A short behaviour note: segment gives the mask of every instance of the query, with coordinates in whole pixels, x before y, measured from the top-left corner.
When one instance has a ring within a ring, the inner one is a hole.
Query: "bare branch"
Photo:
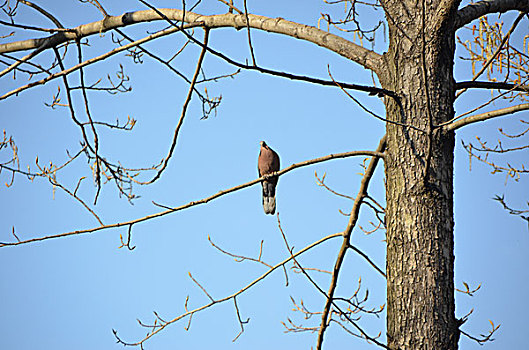
[[[236,310],[237,318],[239,322],[241,329],[240,331],[232,341],[233,342],[234,342],[241,336],[244,331],[244,324],[248,323],[250,319],[248,317],[246,321],[243,321],[241,320],[239,308],[237,304],[236,297],[233,297],[234,305]]]
[[[514,178],[514,181],[519,181],[521,174],[529,174],[529,169],[526,169],[524,164],[522,162],[521,167],[516,168],[508,163],[504,166],[499,165],[492,161],[488,159],[489,151],[485,150],[483,151],[486,152],[485,156],[482,156],[473,152],[474,147],[473,147],[472,143],[466,144],[462,140],[462,145],[467,152],[469,156],[469,165],[471,171],[472,158],[475,158],[479,161],[490,166],[493,169],[491,173],[493,174],[498,173],[505,173],[505,182],[510,178]],[[476,150],[480,151],[479,149]]]
[[[43,32],[54,33],[64,31],[74,31],[73,29],[57,28],[49,28],[37,27],[33,26],[14,23],[10,23],[2,20],[0,20],[0,24],[3,25],[18,28],[29,30],[39,31]]]
[[[43,43],[34,47],[35,50],[21,59],[14,63],[12,65],[0,72],[0,77],[1,77],[8,73],[17,67],[21,64],[28,61],[32,58],[36,56],[47,48]],[[19,2],[36,10],[54,23],[58,29],[64,29],[64,28],[60,21],[47,11],[35,4],[29,1],[25,0],[21,0],[17,2]],[[8,45],[7,43],[3,45]],[[57,34],[61,34],[61,32]]]
[[[29,1],[25,0],[19,0],[17,1],[25,5],[34,9],[46,17],[51,21],[58,27],[56,28],[64,28],[64,27],[58,19],[50,13],[41,7]]]
[[[318,334],[317,345],[317,350],[321,350],[322,347],[324,334],[328,324],[327,320],[329,316],[330,309],[333,302],[334,293],[337,285],[338,277],[345,255],[350,244],[351,233],[357,221],[363,199],[367,194],[367,188],[378,163],[378,158],[373,156],[366,170],[360,186],[358,194],[355,198],[350,215],[348,224],[343,235],[344,236],[342,245],[338,254],[331,279],[329,290],[327,293],[327,299],[323,311],[320,329]],[[384,152],[386,145],[386,136],[384,135],[380,141],[378,146],[376,152]]]
[[[350,196],[339,193],[330,188],[329,186],[325,184],[325,181],[326,173],[324,173],[321,179],[318,176],[317,172],[315,172],[315,178],[316,176],[318,186],[323,187],[330,192],[336,195],[350,200],[354,200],[354,198]]]
[[[512,208],[506,204],[504,195],[498,196],[500,195],[496,195],[493,199],[499,202],[508,213],[512,215],[520,216],[523,220],[527,221],[529,226],[529,215],[522,215],[525,214],[529,214],[529,210],[525,210],[515,209]],[[527,204],[528,208],[529,206],[529,201]]]
[[[243,69],[259,71],[259,72],[290,79],[304,81],[318,84],[326,86],[334,86],[338,83],[334,81],[332,82],[310,77],[296,75],[289,73],[267,69],[257,66],[254,60],[253,65],[244,64],[237,62],[218,51],[208,47],[207,50],[212,54],[235,66]],[[399,102],[398,97],[394,92],[380,88],[346,83],[342,85],[342,88],[354,89],[355,90],[367,92],[371,95],[383,96],[384,95],[391,96]],[[138,0],[153,10],[171,25],[176,28],[177,26],[169,17],[165,16],[162,12],[146,2],[142,0]],[[203,45],[185,31],[182,32],[191,40],[198,45],[203,47]],[[249,20],[245,18],[246,26]]]
[[[86,229],[62,233],[39,237],[19,242],[8,243],[4,242],[0,243],[0,247],[11,246],[36,242],[51,239],[81,234],[90,233],[106,229],[111,229],[138,223],[150,220],[178,211],[194,206],[207,203],[210,201],[225,195],[259,183],[263,180],[273,176],[279,176],[298,168],[334,159],[355,156],[373,156],[379,158],[384,158],[384,153],[377,151],[353,151],[349,152],[332,154],[322,157],[293,164],[288,167],[281,170],[240,185],[219,192],[211,196],[176,207],[171,207],[163,206],[167,210],[128,221],[115,223],[113,224]]]
[[[193,281],[208,297],[211,301],[213,303],[215,303],[216,302],[206,290],[192,275],[189,271],[188,274],[189,276]]]
[[[505,90],[525,92],[529,93],[529,85],[524,85],[514,84],[501,82],[483,81],[464,81],[460,82],[457,82],[455,88],[457,90],[467,89],[471,88],[482,89],[490,89]]]
[[[186,312],[170,320],[164,322],[160,325],[158,325],[140,341],[133,343],[126,343],[119,338],[114,330],[114,334],[120,343],[129,346],[142,346],[144,342],[145,342],[168,326],[186,317],[207,309],[212,306],[232,299],[243,293],[264,279],[274,271],[283,266],[293,259],[330,239],[342,236],[342,233],[334,233],[323,238],[290,255],[280,262],[273,266],[273,267],[238,291],[221,299],[218,299],[207,304],[201,306],[192,310],[186,310]]]
[[[143,184],[150,184],[156,181],[160,177],[162,173],[166,168],[176,146],[179,132],[182,125],[187,112],[187,108],[191,100],[197,79],[201,70],[203,60],[205,55],[208,42],[209,34],[209,29],[206,28],[204,31],[204,45],[201,52],[197,63],[195,72],[190,85],[186,99],[183,105],[181,115],[178,122],[174,132],[173,139],[172,143],[169,149],[167,156],[163,159],[163,163],[161,167],[156,174],[151,180],[140,183]]]
[[[507,137],[512,139],[521,137],[529,132],[529,128],[528,128],[521,132],[517,134],[511,134],[504,132],[502,128],[499,128],[499,132],[503,135]],[[529,125],[529,123],[528,121],[520,120],[520,122],[524,124]]]
[[[101,164],[99,154],[99,141],[98,134],[95,127],[94,122],[92,118],[89,106],[88,97],[86,91],[84,77],[84,71],[81,67],[79,71],[80,75],[80,84],[84,102],[86,114],[87,115],[92,132],[94,140],[95,169],[95,180],[97,188],[96,193],[94,200],[94,205],[96,205],[97,201],[101,188]],[[76,45],[78,49],[78,62],[82,64],[82,50],[80,42],[76,40]]]
[[[362,103],[355,98],[348,92],[346,91],[344,86],[339,83],[335,81],[330,71],[330,68],[328,64],[328,73],[333,82],[352,100],[366,112],[376,118],[386,123],[394,124],[405,127],[409,127],[415,130],[425,133],[425,131],[412,125],[400,123],[398,122],[389,120],[385,118],[379,116],[370,110],[365,107]],[[385,94],[395,99],[398,105],[400,103],[400,99],[395,93],[391,92],[391,94],[387,93],[378,93],[383,95]]]
[[[262,73],[294,80],[302,81],[327,86],[338,86],[343,89],[351,89],[369,93],[370,95],[387,96],[398,98],[395,93],[386,89],[380,88],[373,86],[369,86],[340,82],[330,81],[312,77],[297,75],[285,72],[277,71],[265,68],[239,63],[220,53],[208,47],[207,51],[223,59],[227,62],[239,68],[258,71]],[[174,27],[156,33],[144,38],[119,47],[106,53],[83,62],[83,63],[50,75],[38,81],[34,81],[16,89],[6,93],[0,97],[1,100],[38,85],[42,85],[52,80],[71,73],[83,67],[105,59],[120,52],[131,48],[155,39],[159,37],[171,34],[180,30],[180,27]],[[27,56],[20,60],[20,64],[34,56]],[[191,28],[200,24],[186,26],[186,28]],[[11,68],[10,66],[5,72]],[[200,45],[202,43],[196,42]]]
[[[227,251],[221,248],[212,241],[209,235],[208,236],[208,240],[212,246],[224,254],[234,258],[235,261],[240,262],[247,260],[257,262],[268,267],[268,268],[272,268],[272,265],[269,264],[261,260],[262,250],[264,241],[261,241],[259,255],[257,259],[251,257],[234,254]]]
[[[163,19],[157,12],[158,11],[171,20],[184,21],[195,26],[203,26],[211,29],[215,28],[232,27],[238,30],[247,26],[265,31],[290,36],[307,41],[328,49],[356,62],[368,69],[379,72],[383,69],[382,56],[372,51],[331,33],[326,32],[314,27],[293,22],[280,18],[272,18],[249,14],[247,23],[245,14],[233,14],[229,13],[218,15],[205,16],[191,12],[186,12],[176,9],[159,9],[155,11],[150,9],[141,11],[130,12],[117,16],[108,16],[103,20],[82,25],[75,28],[75,33],[61,32],[46,38],[31,39],[4,44],[0,44],[0,53],[26,50],[40,47],[49,48],[68,41],[85,37],[136,23],[153,21]]]
[[[162,64],[170,70],[189,84],[191,84],[191,82],[186,76],[171,65],[171,61],[181,53],[191,41],[187,40],[185,44],[168,60],[164,60],[142,46],[140,45],[136,46],[144,53]],[[212,80],[216,81],[219,79],[226,77],[232,77],[240,72],[240,69],[234,73],[227,75],[212,78],[208,79],[203,79],[196,81],[194,91],[198,96],[202,102],[204,107],[206,104],[210,107],[206,110],[203,106],[204,117],[202,118],[206,118],[212,110],[216,108],[219,105],[220,101],[219,99],[209,99],[206,97],[204,97],[196,87],[197,84]],[[132,38],[119,29],[114,30],[130,42],[135,42]]]
[[[379,342],[374,338],[370,336],[352,319],[347,315],[349,314],[345,312],[336,304],[335,300],[340,300],[344,301],[344,298],[334,298],[333,295],[328,295],[312,278],[305,270],[297,260],[292,253],[293,248],[290,248],[288,242],[284,233],[282,230],[278,212],[277,216],[278,226],[281,233],[287,249],[291,255],[294,263],[306,277],[313,286],[326,298],[327,302],[330,302],[332,305],[339,313],[342,316],[356,328],[360,332],[362,336],[369,341],[372,341],[376,344],[382,347],[387,348],[387,346]],[[325,309],[322,313],[322,319],[326,321],[325,326],[326,328],[330,322],[331,317],[325,315]],[[361,308],[356,304],[350,303],[359,310],[366,312],[369,312]],[[308,328],[310,329],[301,328],[303,332],[306,330],[316,331],[316,328]],[[321,325],[319,329],[319,334],[321,334],[323,325]],[[289,320],[292,325],[297,329],[301,329],[295,325]],[[360,284],[356,293],[354,293],[353,297],[355,296],[360,288]],[[367,292],[364,300],[367,300]],[[377,314],[376,312],[373,313]],[[317,344],[321,345],[320,343]]]
[[[251,39],[251,35],[249,21],[248,15],[247,0],[243,0],[244,4],[245,15],[246,19],[246,26],[247,30],[248,44],[249,46],[252,59],[253,66],[257,66],[256,60],[255,58],[254,51]]]
[[[474,115],[455,121],[450,124],[444,126],[443,129],[446,131],[452,131],[460,128],[467,125],[478,122],[510,114],[529,109],[529,103],[525,103],[510,107],[507,107],[493,111],[480,114]]]
[[[347,247],[353,250],[361,256],[378,272],[385,278],[387,277],[385,273],[364,253],[361,250],[354,246],[350,244]]]
[[[101,226],[105,226],[99,217],[85,202],[74,193],[73,193],[61,184],[57,182],[53,175],[51,175],[48,173],[43,171],[43,172],[47,177],[50,182],[54,187],[58,187],[82,204],[85,209],[91,214],[94,216]]]
[[[125,247],[131,251],[135,249],[137,247],[135,246],[131,246],[130,244],[132,233],[132,225],[129,225],[128,231],[127,234],[127,240],[126,244],[123,240],[123,236],[120,234],[121,247],[120,245],[118,248],[119,249]]]
[[[0,100],[1,100],[35,86],[44,84],[59,77],[65,76],[81,68],[105,59],[118,53],[147,42],[176,32],[180,30],[180,28],[169,28],[133,42],[119,47],[101,55],[87,60],[81,63],[67,69],[61,68],[61,71],[50,75],[42,80],[35,81],[4,94],[5,95],[0,96]],[[37,51],[41,52],[46,47],[42,46],[41,48],[17,62],[20,63],[32,57],[31,55],[38,53]],[[14,65],[13,65],[0,73],[1,76]],[[188,27],[195,27],[200,25],[195,23],[193,26],[189,25]]]
[[[518,10],[522,12],[529,12],[529,0],[482,0],[468,5],[458,11],[455,24],[455,28],[460,28],[474,20],[490,13],[501,13],[513,10]]]
[[[502,324],[498,324],[496,327],[493,322],[494,321],[488,320],[491,325],[491,330],[486,335],[482,334],[480,338],[478,338],[467,333],[462,330],[460,330],[461,333],[470,339],[476,341],[478,344],[482,345],[487,342],[495,340],[492,337],[497,330],[498,330],[501,325]]]
[[[520,12],[519,16],[516,18],[511,27],[498,46],[495,51],[483,65],[479,71],[474,75],[471,81],[474,81],[485,71],[498,55],[501,51],[506,42],[508,41],[512,33],[515,29],[525,14],[522,12]],[[463,90],[459,91],[455,98],[457,99],[460,95],[466,91],[466,89],[461,89]],[[456,87],[457,89],[457,84]]]

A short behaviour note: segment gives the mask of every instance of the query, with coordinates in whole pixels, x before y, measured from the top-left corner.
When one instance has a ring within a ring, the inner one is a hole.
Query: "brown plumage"
[[[280,160],[278,154],[274,151],[263,141],[260,142],[261,147],[258,159],[258,172],[260,177],[277,171],[280,169]],[[275,176],[263,181],[262,182],[262,197],[264,213],[274,215],[276,207],[275,190],[279,178]]]

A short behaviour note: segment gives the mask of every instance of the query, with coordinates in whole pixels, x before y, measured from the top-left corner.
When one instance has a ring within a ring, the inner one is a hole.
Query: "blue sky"
[[[146,332],[136,321],[153,322],[153,310],[168,320],[182,313],[187,295],[192,309],[210,301],[188,276],[189,271],[216,300],[237,291],[266,271],[266,267],[250,262],[237,263],[210,246],[208,236],[221,247],[238,254],[256,257],[264,239],[263,260],[273,265],[288,256],[274,217],[263,215],[260,187],[256,185],[215,201],[134,226],[132,236],[133,251],[118,248],[124,228],[0,249],[0,299],[4,302],[0,314],[0,349],[69,349],[118,348],[111,330],[115,328],[126,341],[140,340]],[[134,188],[141,197],[131,206],[110,183],[103,186],[96,210],[105,224],[137,218],[160,211],[151,201],[177,206],[257,178],[258,141],[264,140],[280,154],[282,166],[333,153],[355,150],[373,150],[384,133],[384,124],[363,112],[338,89],[285,80],[252,72],[241,72],[237,77],[206,85],[210,96],[223,95],[217,115],[201,121],[201,109],[196,96],[192,101],[173,156],[161,179],[151,186]],[[468,157],[460,142],[473,140],[477,134],[492,143],[499,139],[498,127],[512,133],[522,131],[527,111],[457,131],[455,181],[455,283],[457,287],[483,285],[473,298],[456,292],[456,315],[460,317],[475,309],[464,330],[475,335],[489,331],[489,319],[502,326],[486,349],[518,349],[526,342],[529,285],[528,258],[529,239],[527,222],[508,214],[492,197],[502,193],[513,207],[526,207],[529,189],[526,176],[516,182],[502,174],[490,174],[490,168],[473,160],[470,172]],[[308,327],[319,325],[319,318],[307,320],[292,310],[291,297],[313,311],[321,311],[324,299],[303,276],[289,271],[289,286],[285,286],[284,273],[280,269],[237,299],[242,319],[251,318],[238,342],[232,343],[240,328],[232,301],[194,315],[190,330],[186,332],[187,319],[170,326],[146,344],[146,349],[172,349],[177,345],[185,349],[310,348],[316,341],[316,333],[285,334],[281,323],[290,320]],[[111,122],[131,116],[139,121],[132,132],[100,129],[101,151],[110,158],[132,167],[151,166],[165,156],[187,92],[187,84],[156,62],[144,56],[144,64],[135,64],[122,53],[86,69],[88,82],[116,72],[121,62],[130,78],[132,92],[118,95],[90,94],[92,114],[96,119]],[[290,244],[298,250],[323,237],[344,230],[348,219],[337,211],[350,212],[352,201],[337,197],[318,186],[313,173],[326,174],[326,183],[337,191],[354,196],[359,188],[362,157],[332,161],[299,169],[280,178],[277,191],[278,212]],[[22,166],[35,169],[34,160],[38,154],[40,164],[66,161],[66,151],[77,152],[81,136],[65,107],[52,110],[43,104],[50,101],[60,83],[59,79],[0,102],[0,126],[16,141]],[[21,239],[97,226],[97,222],[82,206],[41,178],[32,182],[18,175],[10,188],[0,188],[0,241],[12,241],[12,225]],[[264,67],[328,79],[327,64],[337,80],[372,85],[371,74],[354,64],[315,45],[280,36],[251,31],[258,64]],[[347,297],[356,290],[361,276],[363,293],[369,288],[369,306],[377,307],[385,302],[385,280],[352,251],[348,253],[336,293]],[[316,25],[320,12],[330,11],[319,2],[297,1],[248,2],[250,12]],[[95,8],[75,2],[50,1],[48,9],[69,27],[101,19]],[[245,32],[225,29],[211,32],[210,45],[241,61],[249,58]],[[80,176],[87,176],[77,192],[91,204],[95,191],[86,161],[80,159],[58,177],[68,187],[74,189]],[[304,266],[329,270],[333,266],[341,239],[327,241],[299,259]],[[352,241],[383,268],[386,262],[382,230],[368,236],[356,227]],[[334,324],[325,335],[326,349],[349,346],[364,350],[373,346],[351,337]],[[184,42],[182,36],[174,35],[145,46],[167,58]],[[84,58],[96,56],[112,47],[110,33],[92,37]],[[192,75],[199,49],[192,46],[174,61],[176,67]],[[485,101],[490,93],[469,92],[456,103],[457,114]],[[235,69],[208,54],[203,65],[207,75],[232,73]],[[384,202],[383,169],[379,164],[369,192],[377,201]],[[360,322],[369,334],[384,333],[385,313],[380,319],[364,316]],[[48,21],[21,6],[18,17],[22,23],[52,27]],[[105,5],[112,15],[144,8],[136,1]],[[136,39],[165,25],[152,23],[125,30]],[[377,98],[354,92],[370,108],[383,116],[383,103]],[[2,93],[27,82],[21,74],[17,80],[2,78]],[[464,63],[456,63],[456,80],[468,80],[471,75]],[[520,151],[499,160],[520,165],[528,156]],[[197,12],[206,13],[220,9],[220,4],[207,0]],[[365,207],[361,212],[360,226],[368,227],[373,214]],[[328,275],[313,272],[314,279],[326,290],[329,282]],[[481,346],[462,337],[460,349],[477,349]],[[180,2],[158,1],[157,7],[178,7]],[[78,93],[74,102],[83,118],[82,99]],[[12,39],[32,38],[35,33],[22,33]],[[52,54],[44,53],[38,60],[49,63]],[[3,183],[11,180],[6,172],[0,176]],[[386,44],[380,39],[377,48],[382,52]],[[506,102],[497,102],[492,108],[507,106]],[[2,150],[0,162],[10,156]],[[77,85],[77,76],[70,77],[70,82]],[[75,63],[73,52],[67,63]]]

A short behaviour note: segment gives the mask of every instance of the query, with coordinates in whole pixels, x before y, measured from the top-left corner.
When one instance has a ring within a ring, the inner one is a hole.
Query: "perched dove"
[[[258,172],[260,177],[278,171],[280,168],[280,160],[278,154],[274,151],[263,141],[259,142],[261,146],[258,160]],[[262,195],[264,213],[274,215],[276,207],[275,190],[279,178],[275,176],[262,181],[262,186],[263,190]]]

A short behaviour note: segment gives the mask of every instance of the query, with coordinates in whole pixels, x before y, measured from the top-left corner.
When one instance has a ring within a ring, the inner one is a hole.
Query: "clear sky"
[[[251,261],[239,263],[210,246],[208,236],[224,250],[256,258],[263,240],[262,260],[272,265],[288,257],[275,217],[263,215],[259,184],[199,206],[133,226],[132,251],[118,249],[124,228],[0,249],[0,349],[117,349],[112,328],[126,341],[140,340],[147,331],[136,322],[152,323],[154,310],[165,320],[182,314],[187,295],[189,309],[209,303],[209,299],[188,276],[189,271],[216,300],[239,290],[268,269]],[[223,98],[217,114],[201,121],[201,105],[194,96],[168,168],[154,185],[133,188],[141,196],[130,205],[110,182],[104,185],[95,210],[106,225],[162,211],[152,201],[174,207],[256,179],[259,141],[264,140],[280,154],[282,167],[328,154],[356,150],[374,150],[384,132],[384,124],[365,113],[338,89],[287,80],[254,72],[242,72],[234,78],[199,86],[200,90]],[[527,222],[507,213],[492,197],[503,194],[511,206],[526,209],[529,192],[527,176],[515,181],[474,160],[469,171],[469,158],[460,141],[474,141],[477,135],[492,144],[500,138],[499,127],[512,134],[525,130],[519,119],[529,120],[527,111],[457,131],[455,174],[455,283],[458,288],[482,286],[472,297],[456,292],[456,317],[475,311],[462,329],[476,336],[490,329],[489,319],[502,325],[487,349],[521,349],[526,343],[529,285],[529,235]],[[319,316],[307,320],[293,309],[291,298],[312,311],[321,311],[324,300],[303,275],[294,273],[288,264],[289,285],[280,269],[236,299],[242,319],[250,318],[242,335],[232,344],[240,329],[232,300],[194,315],[189,332],[185,330],[188,318],[170,326],[144,345],[149,349],[264,349],[309,348],[315,345],[316,333],[284,333],[283,321],[314,328],[319,325]],[[102,154],[129,167],[149,167],[165,157],[189,86],[157,62],[144,56],[142,65],[121,53],[86,69],[87,84],[115,73],[123,63],[132,92],[115,95],[95,91],[89,98],[93,118],[111,123],[131,116],[139,121],[131,133],[100,128]],[[345,228],[348,219],[338,211],[350,212],[352,201],[335,196],[316,184],[315,171],[335,190],[354,197],[359,189],[362,157],[330,161],[291,172],[280,178],[277,190],[277,205],[284,231],[295,251]],[[0,128],[13,137],[18,147],[21,167],[35,169],[35,156],[42,165],[67,161],[66,151],[77,153],[81,136],[65,107],[46,108],[62,82],[56,80],[0,102]],[[16,176],[12,187],[0,186],[0,241],[13,241],[12,226],[21,239],[99,226],[96,220],[76,201],[44,180]],[[328,64],[336,80],[372,85],[371,74],[355,64],[315,45],[282,36],[251,31],[257,62],[262,67],[328,79]],[[361,296],[369,289],[368,307],[378,307],[385,303],[385,280],[351,250],[341,273],[337,294],[348,297],[356,290],[361,277]],[[320,1],[247,1],[251,13],[316,25],[321,12],[332,11]],[[53,0],[39,3],[70,27],[102,19],[98,11],[88,4]],[[210,45],[241,62],[250,58],[245,30],[224,29],[212,31]],[[87,176],[77,191],[90,204],[96,192],[86,160],[78,159],[57,178],[72,190],[81,176]],[[325,242],[299,259],[303,266],[331,270],[341,241],[336,239]],[[384,232],[378,231],[368,236],[356,227],[352,241],[381,267],[385,266]],[[375,347],[350,336],[334,323],[325,335],[325,349]],[[145,46],[167,59],[185,42],[181,35],[173,35]],[[83,58],[93,57],[114,47],[110,33],[92,36]],[[172,63],[188,76],[193,72],[199,49],[191,45]],[[232,73],[236,70],[212,55],[205,55],[204,72],[208,77]],[[456,115],[488,100],[490,93],[469,92],[456,103]],[[102,2],[112,16],[145,8],[137,1]],[[49,21],[21,4],[17,18],[20,23],[53,27]],[[359,322],[370,335],[385,333],[385,312],[378,318],[367,315]],[[384,203],[383,168],[380,163],[368,193]],[[126,32],[136,39],[165,26],[164,22],[127,27]],[[1,94],[26,83],[27,77],[21,74],[1,78]],[[376,97],[352,93],[379,115],[384,115],[383,103]],[[224,12],[219,2],[208,0],[197,8],[198,13]],[[529,158],[523,151],[495,159],[517,165]],[[471,79],[467,64],[456,62],[456,80]],[[374,215],[365,207],[361,212],[360,225],[367,228]],[[310,274],[327,291],[330,276],[316,272]],[[1,43],[42,35],[27,32],[3,39]],[[479,345],[462,336],[460,349],[481,349]],[[180,7],[180,1],[155,1],[158,7]],[[78,114],[84,118],[81,94],[77,90],[75,100]],[[77,59],[72,47],[66,61],[70,66]],[[380,34],[376,48],[382,53],[386,44]],[[38,62],[50,62],[52,53],[43,53]],[[10,182],[10,174],[2,172],[0,182]],[[501,100],[488,110],[509,105]],[[0,35],[7,35],[12,28],[1,27]],[[2,149],[0,162],[11,156]],[[69,82],[76,86],[79,76],[73,75]],[[509,25],[513,16],[501,18]],[[61,86],[62,104],[67,101]]]

